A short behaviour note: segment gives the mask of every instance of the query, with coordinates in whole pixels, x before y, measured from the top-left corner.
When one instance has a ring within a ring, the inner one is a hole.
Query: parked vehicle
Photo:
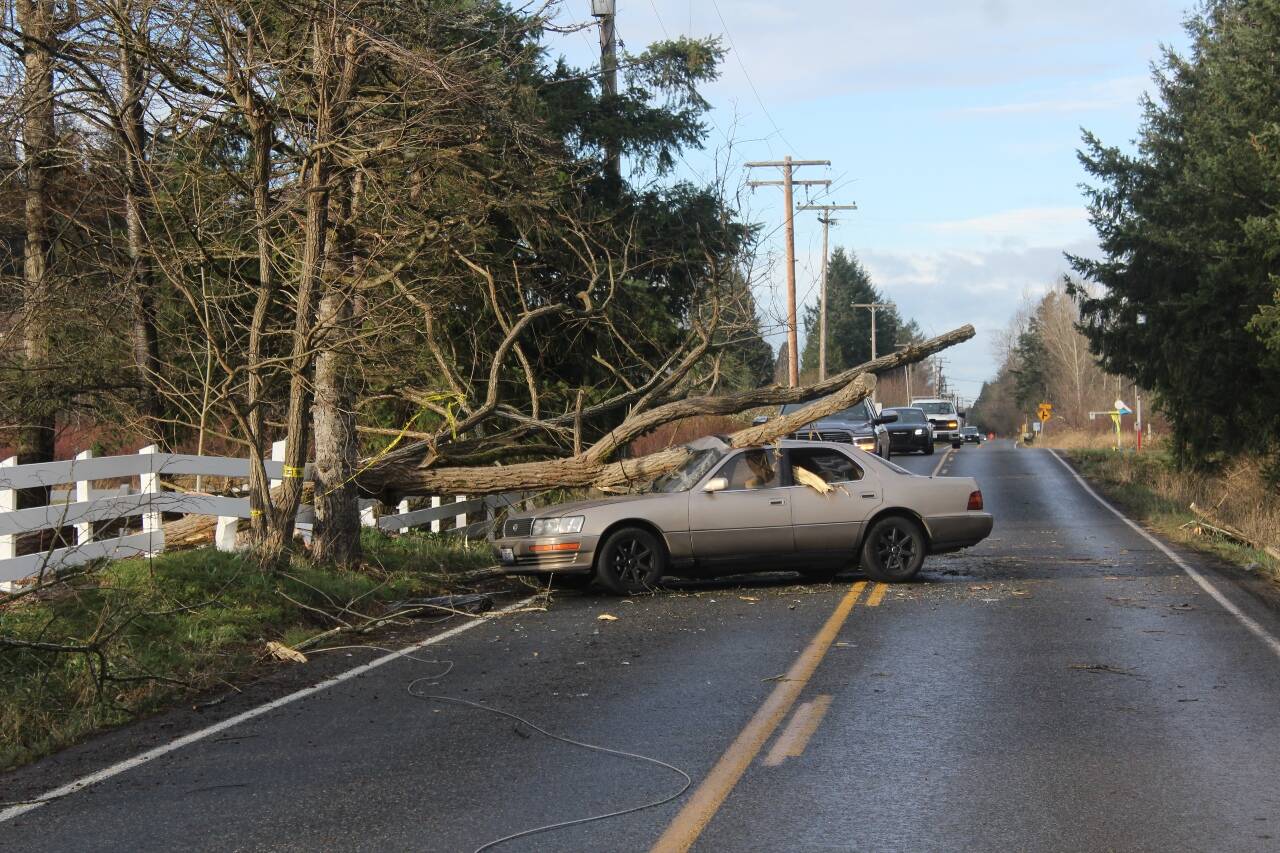
[[[933,427],[936,440],[947,441],[951,442],[953,447],[959,447],[962,441],[960,430],[963,425],[963,412],[958,411],[953,401],[939,398],[916,398],[911,400],[911,406],[923,409]]]
[[[966,426],[961,428],[961,437],[965,443],[970,443],[981,444],[984,438],[976,426]]]
[[[877,415],[869,401],[863,400],[856,404],[803,427],[789,437],[796,440],[823,441],[850,444],[888,460],[892,453],[891,441],[886,425],[896,420],[896,414]],[[778,414],[785,415],[800,409],[809,403],[782,404]],[[768,420],[764,416],[754,420],[759,424]]]
[[[957,550],[981,542],[992,530],[992,516],[983,511],[982,494],[973,478],[919,476],[847,444],[785,440],[778,445],[733,450],[717,438],[696,441],[686,465],[656,480],[644,493],[567,503],[509,517],[493,544],[500,562],[510,574],[567,574],[593,578],[607,590],[623,595],[650,589],[668,574],[711,575],[744,571],[792,569],[806,576],[827,578],[854,561],[870,579],[900,583],[918,574],[926,555]]]
[[[898,415],[898,421],[885,425],[890,437],[890,444],[893,452],[909,452],[918,451],[927,455],[934,454],[934,437],[933,428],[922,409],[915,407],[896,407],[883,410]]]

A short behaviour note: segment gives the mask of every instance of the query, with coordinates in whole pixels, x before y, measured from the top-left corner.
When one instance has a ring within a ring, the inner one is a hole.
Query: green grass
[[[1205,475],[1181,471],[1174,465],[1169,453],[1160,451],[1138,453],[1091,449],[1061,450],[1079,472],[1133,518],[1143,521],[1169,539],[1197,550],[1212,554],[1237,565],[1262,567],[1274,580],[1280,580],[1280,566],[1264,552],[1217,536],[1197,534],[1183,526],[1198,519],[1188,508],[1189,498],[1194,499],[1206,489]]]
[[[265,642],[276,640],[292,646],[339,623],[324,615],[348,607],[366,614],[381,614],[386,603],[409,596],[448,592],[450,573],[489,566],[492,560],[484,543],[469,547],[426,535],[415,534],[394,538],[365,530],[366,568],[357,572],[318,567],[297,559],[283,571],[265,572],[245,558],[209,548],[165,554],[151,560],[119,561],[41,594],[0,606],[0,769],[22,764],[75,742],[96,731],[157,711],[199,692],[251,677],[263,658]],[[101,647],[101,652],[63,652],[2,645],[6,641]]]

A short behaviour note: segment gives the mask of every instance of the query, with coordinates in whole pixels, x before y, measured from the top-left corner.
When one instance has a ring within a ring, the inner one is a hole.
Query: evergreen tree
[[[829,261],[828,270],[827,368],[828,376],[871,359],[871,312],[864,308],[854,309],[852,305],[886,302],[885,297],[872,284],[870,277],[854,253],[836,247]],[[887,354],[919,333],[914,323],[904,323],[896,309],[880,309],[875,312],[877,355]],[[804,310],[805,345],[801,355],[801,371],[816,371],[819,363],[819,306],[816,302]]]
[[[1078,289],[1083,329],[1106,371],[1130,376],[1155,391],[1173,427],[1177,454],[1182,462],[1204,465],[1232,452],[1263,447],[1280,437],[1280,329],[1275,290],[1280,266],[1280,172],[1280,68],[1275,61],[1275,45],[1280,42],[1280,0],[1216,0],[1187,25],[1193,43],[1188,57],[1166,51],[1156,73],[1157,99],[1147,101],[1136,154],[1129,155],[1086,133],[1081,161],[1097,183],[1087,190],[1092,221],[1105,255],[1101,260],[1071,257],[1076,271],[1106,287],[1096,298]]]

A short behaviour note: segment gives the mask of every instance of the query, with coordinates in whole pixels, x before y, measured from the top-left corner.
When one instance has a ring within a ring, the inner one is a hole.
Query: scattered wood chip
[[[755,602],[759,601],[759,598],[751,596],[739,596],[740,600],[751,602]]]
[[[1181,604],[1176,604],[1170,605],[1170,609],[1178,610],[1183,611],[1188,611],[1196,609],[1193,605],[1186,603]]]
[[[266,645],[266,649],[271,656],[279,660],[305,663],[309,660],[304,654],[291,647],[276,641],[269,641]]]
[[[607,613],[603,613],[597,616],[597,621],[618,621],[618,617]]]

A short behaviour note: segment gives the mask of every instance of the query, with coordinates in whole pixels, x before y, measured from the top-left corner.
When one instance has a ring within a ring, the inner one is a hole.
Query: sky
[[[1129,146],[1140,125],[1142,93],[1151,89],[1151,64],[1166,46],[1182,52],[1188,43],[1182,25],[1193,0],[917,0],[911,4],[882,0],[617,0],[617,31],[626,49],[637,54],[654,40],[681,35],[721,37],[728,50],[721,78],[702,90],[712,106],[706,150],[685,154],[681,176],[708,180],[720,171],[741,194],[744,212],[769,235],[756,295],[770,342],[776,347],[786,338],[782,192],[779,188],[742,189],[746,180],[780,178],[776,170],[745,170],[744,161],[792,158],[830,160],[832,166],[797,168],[795,178],[831,179],[831,190],[797,191],[797,202],[857,203],[857,211],[842,211],[831,231],[832,244],[857,254],[884,296],[931,335],[971,322],[978,336],[946,352],[948,382],[970,400],[997,371],[995,341],[1025,298],[1034,298],[1069,272],[1063,253],[1092,254],[1097,251],[1080,187],[1087,178],[1076,157],[1084,127],[1109,144]],[[817,303],[822,230],[812,212],[796,215],[797,295],[802,305]],[[555,36],[551,46],[580,68],[598,62],[598,34],[588,30]],[[560,23],[590,21],[590,0],[562,0]]]

